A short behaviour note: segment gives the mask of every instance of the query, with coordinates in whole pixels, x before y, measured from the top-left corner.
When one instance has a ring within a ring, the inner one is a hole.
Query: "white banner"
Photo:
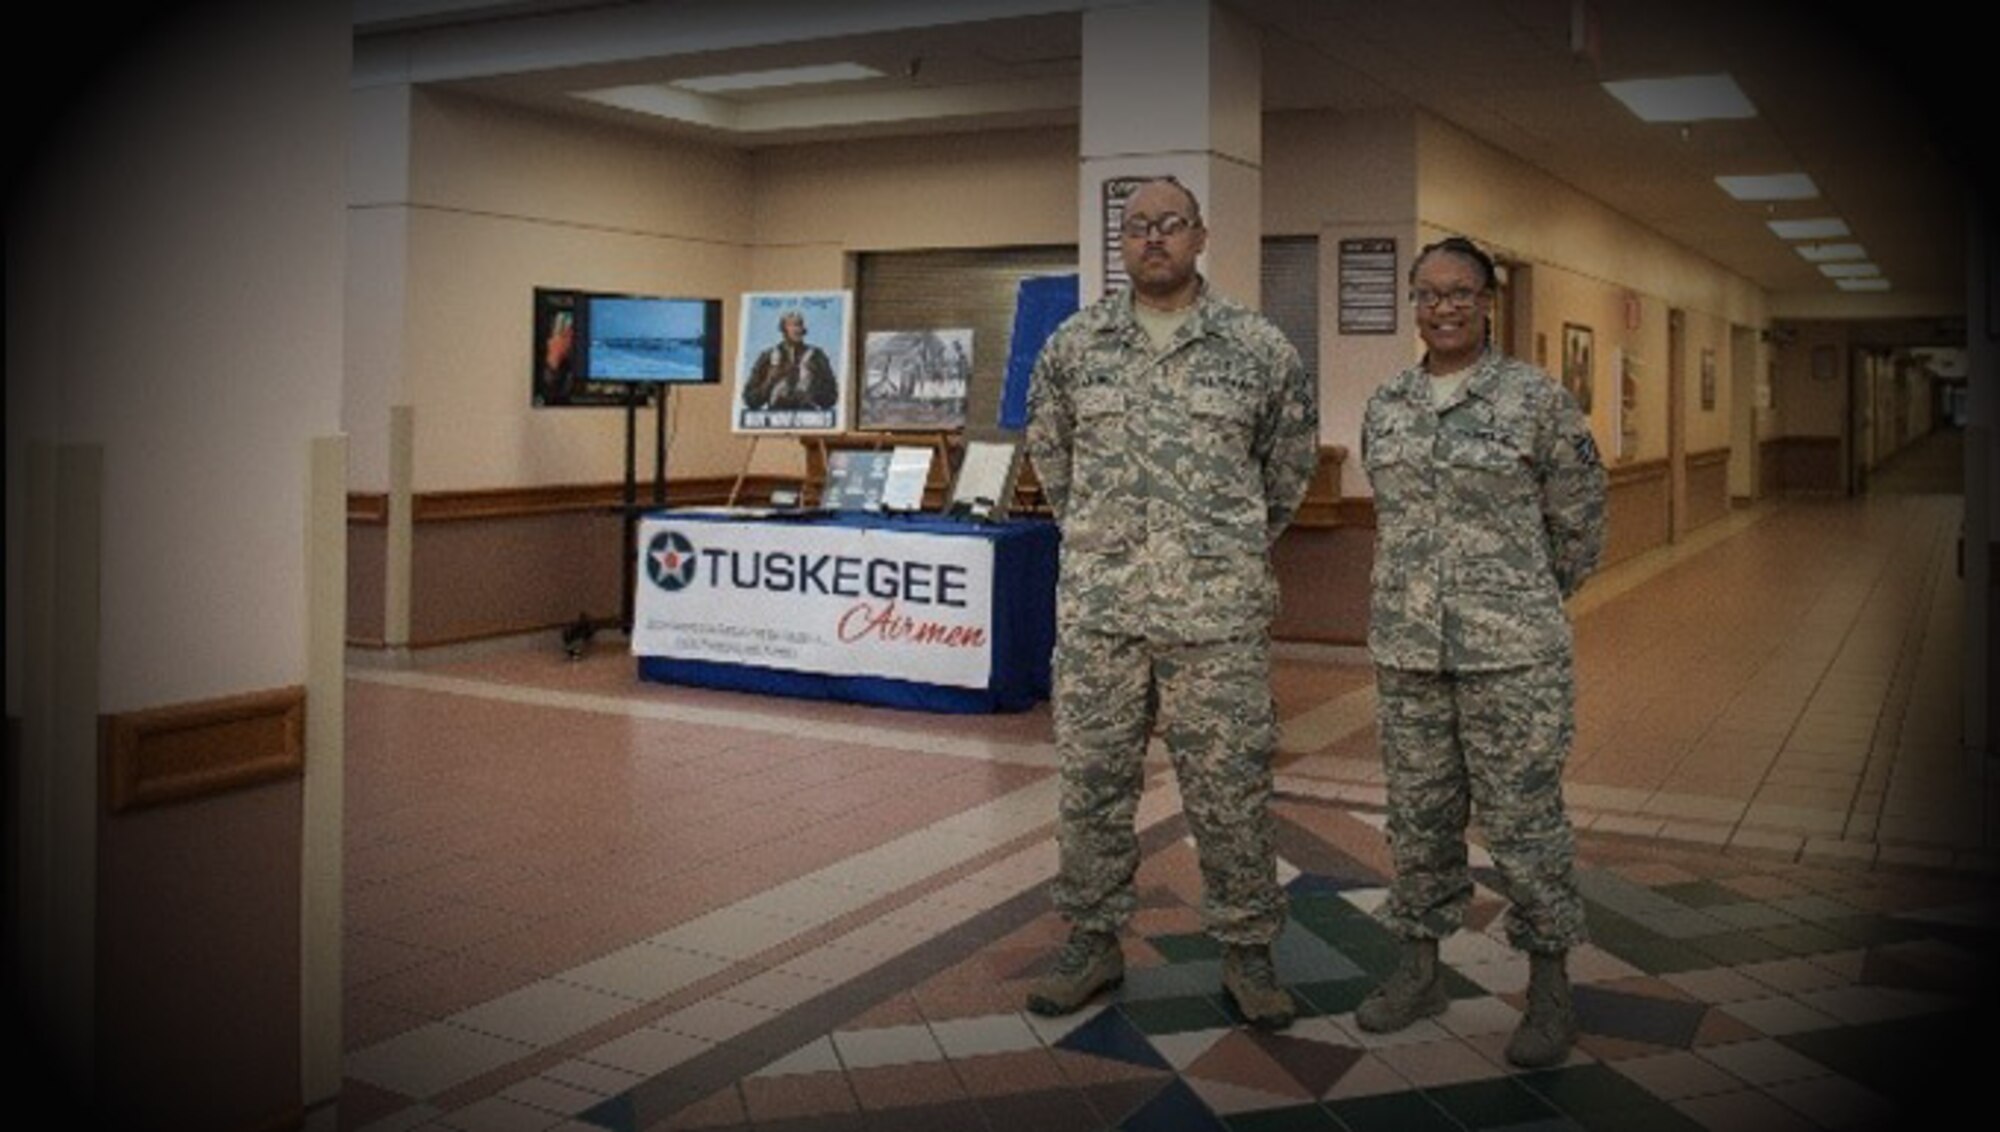
[[[632,645],[635,655],[744,665],[845,676],[874,676],[981,689],[989,684],[992,649],[993,544],[987,539],[836,526],[669,517],[651,516],[641,522]]]

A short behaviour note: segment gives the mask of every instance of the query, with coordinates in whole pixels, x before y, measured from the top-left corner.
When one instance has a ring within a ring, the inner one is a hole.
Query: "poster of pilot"
[[[737,433],[837,432],[847,429],[852,329],[851,291],[748,293],[742,296],[732,426]]]
[[[866,336],[859,408],[859,427],[864,430],[923,430],[954,431],[963,427],[972,372],[973,330],[958,329],[869,332]]]

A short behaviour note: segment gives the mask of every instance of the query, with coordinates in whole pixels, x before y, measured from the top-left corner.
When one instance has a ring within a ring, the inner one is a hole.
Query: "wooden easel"
[[[734,508],[737,504],[742,486],[746,478],[762,435],[752,434],[743,460],[728,497],[726,506]]]

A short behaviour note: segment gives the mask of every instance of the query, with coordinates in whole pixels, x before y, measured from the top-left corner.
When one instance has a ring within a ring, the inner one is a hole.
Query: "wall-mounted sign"
[[[1106,178],[1102,185],[1103,281],[1102,294],[1109,294],[1126,288],[1131,282],[1124,265],[1122,245],[1122,229],[1128,200],[1139,187],[1159,178],[1160,174]]]
[[[1397,262],[1396,240],[1392,238],[1349,238],[1338,241],[1338,327],[1341,334],[1394,334],[1398,327],[1398,312],[1401,302]]]

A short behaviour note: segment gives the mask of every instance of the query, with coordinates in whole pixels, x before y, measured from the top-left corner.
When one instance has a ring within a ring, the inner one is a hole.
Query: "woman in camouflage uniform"
[[[1493,261],[1471,241],[1454,237],[1423,248],[1410,272],[1418,329],[1427,349],[1423,359],[1376,390],[1365,411],[1361,456],[1374,491],[1377,526],[1369,645],[1377,670],[1380,737],[1388,783],[1388,831],[1396,875],[1381,918],[1406,944],[1400,967],[1356,1010],[1361,1028],[1387,1033],[1444,1010],[1448,1002],[1437,960],[1439,940],[1459,928],[1473,891],[1466,837],[1474,806],[1511,902],[1506,922],[1509,941],[1530,956],[1529,1009],[1506,1052],[1520,1066],[1555,1065],[1567,1055],[1577,1029],[1563,957],[1586,937],[1583,910],[1573,877],[1573,842],[1560,785],[1574,725],[1571,630],[1563,605],[1597,564],[1603,539],[1606,477],[1588,426],[1571,395],[1543,372],[1491,349],[1487,333],[1496,280]]]

